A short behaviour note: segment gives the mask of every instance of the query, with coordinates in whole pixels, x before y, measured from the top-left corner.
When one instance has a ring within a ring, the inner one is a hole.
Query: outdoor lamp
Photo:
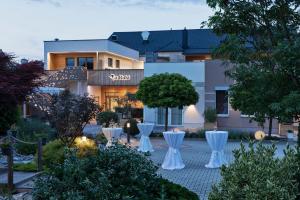
[[[86,142],[87,141],[87,137],[86,136],[82,136],[82,142]]]
[[[263,140],[265,136],[265,133],[264,132],[259,130],[260,131],[256,131],[255,134],[255,139],[258,140]]]
[[[128,127],[126,128],[130,128],[130,122],[128,122],[126,126]]]

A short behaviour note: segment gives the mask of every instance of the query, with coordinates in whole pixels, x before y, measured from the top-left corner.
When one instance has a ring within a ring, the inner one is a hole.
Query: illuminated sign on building
[[[119,75],[114,74],[110,74],[109,77],[112,81],[121,81],[119,80],[124,81],[126,81],[131,79],[131,76],[129,75],[123,75],[119,74]]]

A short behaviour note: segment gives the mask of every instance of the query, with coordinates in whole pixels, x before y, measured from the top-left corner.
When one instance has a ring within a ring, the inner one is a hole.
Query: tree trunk
[[[168,107],[166,107],[165,110],[165,131],[168,131]]]
[[[269,119],[269,123],[268,136],[271,137],[272,131],[272,123],[273,119],[271,116]]]

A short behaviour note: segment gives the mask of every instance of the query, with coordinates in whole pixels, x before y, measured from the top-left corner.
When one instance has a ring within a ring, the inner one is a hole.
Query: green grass
[[[30,172],[36,172],[37,170],[37,166],[35,162],[31,162],[29,163],[24,164],[22,163],[14,164],[14,167],[13,167],[15,171],[19,171]]]

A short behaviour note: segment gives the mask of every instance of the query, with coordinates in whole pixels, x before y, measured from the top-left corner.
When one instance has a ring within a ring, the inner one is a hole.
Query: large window
[[[66,66],[67,68],[72,67],[76,66],[75,65],[75,59],[72,57],[67,57],[66,60]]]
[[[229,111],[228,96],[228,91],[226,90],[216,90],[216,110],[218,115],[221,116],[227,116],[229,115]]]
[[[158,108],[157,111],[157,124],[165,124],[165,108]]]
[[[113,67],[113,59],[112,58],[108,58],[108,65],[109,67]]]
[[[171,125],[182,125],[183,114],[182,113],[182,109],[176,108],[169,108],[169,114],[168,118],[169,122],[167,122]],[[162,125],[166,124],[165,123],[165,108],[158,108],[157,111],[157,124]]]
[[[92,57],[79,57],[77,60],[78,66],[86,67],[88,70],[93,70],[94,60]]]
[[[171,108],[171,124],[174,125],[182,125],[182,109],[176,108]]]

